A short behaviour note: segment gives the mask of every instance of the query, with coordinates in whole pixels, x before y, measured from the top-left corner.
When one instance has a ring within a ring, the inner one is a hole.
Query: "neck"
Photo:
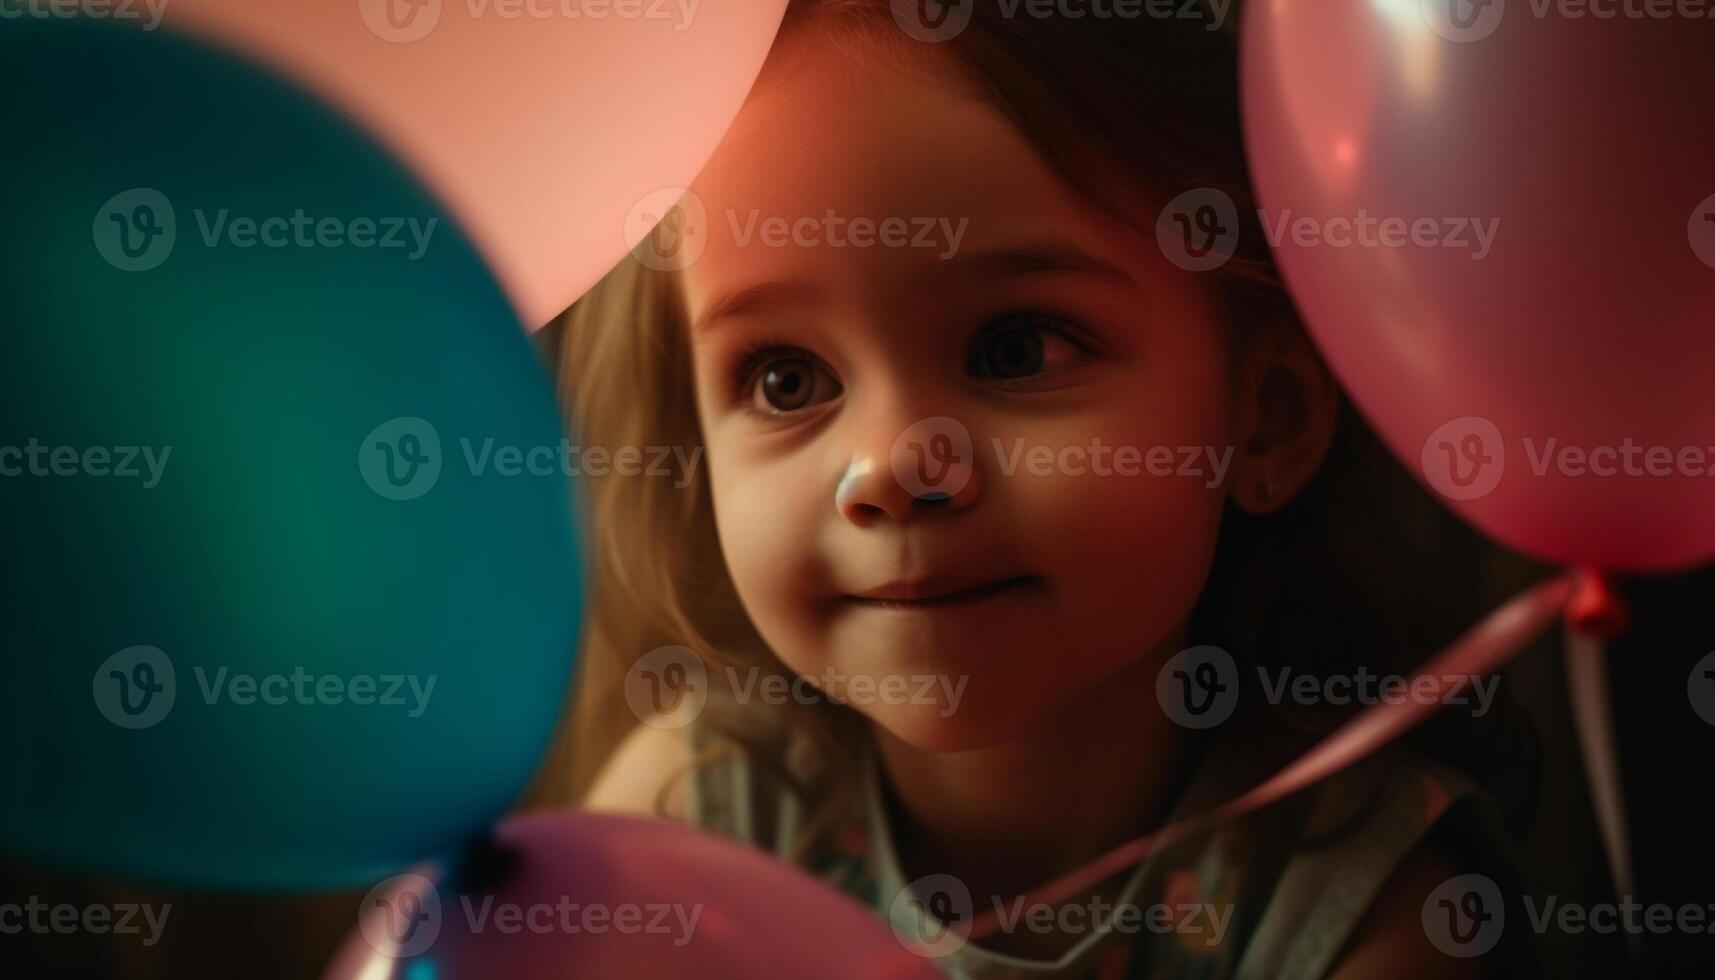
[[[881,763],[894,795],[898,850],[908,880],[924,874],[947,873],[961,879],[978,895],[1017,895],[1075,868],[1161,823],[1181,787],[1199,743],[1194,733],[1176,724],[1157,707],[1155,685],[1163,654],[1142,657],[1120,674],[1054,710],[1016,738],[985,748],[954,752],[935,752],[914,748],[877,727],[875,733]],[[1175,636],[1161,646],[1167,649],[1184,638]]]

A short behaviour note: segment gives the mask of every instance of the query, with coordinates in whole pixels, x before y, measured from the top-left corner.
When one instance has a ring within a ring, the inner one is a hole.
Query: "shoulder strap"
[[[1234,980],[1319,980],[1324,977],[1366,911],[1409,853],[1454,809],[1480,811],[1462,825],[1479,835],[1496,837],[1481,848],[1492,853],[1507,847],[1491,803],[1462,778],[1440,769],[1406,764],[1385,771],[1370,809],[1351,830],[1321,845],[1302,848],[1290,858],[1234,975]],[[1366,778],[1360,771],[1350,771],[1323,784],[1310,825],[1327,824],[1355,790],[1354,781]]]
[[[759,778],[752,761],[739,746],[698,720],[688,730],[693,761],[688,794],[688,815],[693,825],[749,842],[783,857],[787,855],[801,819],[799,803],[791,793],[783,792],[776,779]]]

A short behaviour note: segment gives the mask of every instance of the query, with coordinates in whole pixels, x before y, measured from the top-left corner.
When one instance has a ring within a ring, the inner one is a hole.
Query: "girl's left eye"
[[[1088,348],[1073,338],[1068,324],[1053,317],[1037,314],[1008,314],[993,320],[978,339],[970,361],[971,374],[979,377],[1005,381],[1025,379],[1052,374],[1081,362],[1090,354]]]

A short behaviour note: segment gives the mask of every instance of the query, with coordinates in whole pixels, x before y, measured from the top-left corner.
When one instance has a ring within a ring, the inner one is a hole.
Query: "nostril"
[[[844,509],[847,519],[861,525],[866,525],[886,517],[884,509],[874,504],[859,502],[848,504]]]

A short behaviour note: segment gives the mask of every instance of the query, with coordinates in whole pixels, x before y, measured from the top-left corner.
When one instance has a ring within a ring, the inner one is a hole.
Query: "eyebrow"
[[[1134,290],[1142,288],[1130,274],[1068,242],[1050,241],[954,257],[944,264],[976,276],[994,279],[1016,278],[1043,274],[1072,273],[1104,280],[1111,286]],[[718,298],[692,325],[692,332],[707,331],[723,319],[760,314],[824,300],[827,294],[819,287],[805,280],[763,282],[731,291]]]
[[[755,315],[796,305],[809,305],[825,298],[824,291],[813,284],[803,281],[771,281],[745,287],[729,292],[716,301],[692,324],[692,333],[708,330],[719,320],[749,315]]]
[[[1069,242],[1049,241],[1041,243],[955,257],[949,262],[979,274],[997,278],[1009,278],[1048,273],[1073,273],[1109,280],[1112,284],[1138,290],[1141,286],[1129,273]]]

